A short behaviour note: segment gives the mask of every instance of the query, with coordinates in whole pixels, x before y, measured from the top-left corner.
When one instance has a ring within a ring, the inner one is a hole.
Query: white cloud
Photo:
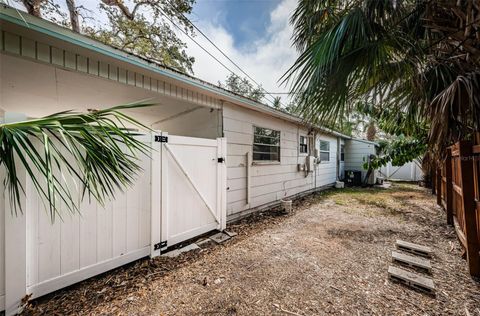
[[[245,50],[236,48],[234,44],[234,38],[218,23],[197,21],[196,25],[228,56],[248,74],[270,92],[288,92],[285,86],[277,82],[280,78],[294,62],[298,54],[291,45],[292,28],[289,23],[290,16],[296,5],[296,0],[283,0],[270,15],[270,22],[265,35],[260,39],[252,42]],[[195,57],[196,61],[193,68],[196,76],[202,79],[216,84],[219,81],[224,81],[229,72],[199,47],[189,39],[184,39],[188,46],[187,53]],[[194,39],[203,46],[229,68],[242,77],[245,76],[233,65],[204,38],[199,33]],[[283,95],[283,103],[287,102]]]

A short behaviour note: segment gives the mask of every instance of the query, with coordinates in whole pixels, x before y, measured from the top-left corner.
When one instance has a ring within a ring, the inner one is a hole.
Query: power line
[[[194,39],[184,30],[179,26],[162,11],[161,10],[161,14],[168,20],[178,29],[195,43],[206,53],[210,56],[215,60],[227,70],[232,73],[236,75],[234,72],[219,60],[206,49],[201,45]]]
[[[276,97],[271,93],[270,93],[263,88],[261,84],[260,84],[249,75],[237,64],[217,46],[205,33],[201,30],[188,18],[181,12],[177,9],[175,5],[169,0],[167,0],[171,7],[192,25],[194,28],[196,30],[211,44],[229,61],[238,69],[248,78],[256,84],[259,88],[265,92],[265,94],[270,96],[274,99],[269,102],[275,102]],[[208,51],[208,54],[225,67],[222,63],[219,62],[217,58],[213,57]],[[227,68],[231,72],[238,77],[234,72]],[[193,40],[189,35],[184,32],[187,36]],[[201,45],[194,41],[197,45],[201,46]],[[200,47],[205,51],[207,50],[202,47]],[[172,23],[174,22],[169,19]]]

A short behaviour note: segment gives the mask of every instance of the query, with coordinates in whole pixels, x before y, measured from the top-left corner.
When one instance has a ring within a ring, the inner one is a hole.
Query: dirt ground
[[[239,235],[223,244],[183,254],[175,258],[146,259],[86,281],[29,303],[24,314],[29,315],[41,314],[56,315],[74,314],[79,315],[281,315],[446,315],[480,315],[480,282],[474,280],[468,275],[466,262],[461,257],[461,249],[452,228],[447,226],[444,212],[435,205],[434,197],[416,185],[394,184],[388,189],[383,188],[330,190],[296,201],[292,215],[279,215],[274,211],[262,213],[230,226]],[[387,280],[387,271],[396,238],[431,246],[434,252],[432,275],[437,289],[435,297]]]

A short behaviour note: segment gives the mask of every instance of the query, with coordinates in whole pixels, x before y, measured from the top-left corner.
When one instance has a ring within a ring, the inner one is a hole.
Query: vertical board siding
[[[212,107],[220,108],[220,101],[188,89],[171,84],[167,84],[167,90],[164,82],[138,72],[127,70],[117,65],[104,61],[100,61],[94,58],[81,55],[37,41],[6,31],[0,30],[0,43],[5,44],[0,46],[0,50],[10,54],[32,59],[59,67],[69,69],[121,83],[131,85],[143,89],[150,90],[198,104],[205,105]]]
[[[9,216],[11,214],[5,214],[5,194],[1,193],[0,196],[0,206],[2,214],[0,217],[0,297],[5,297],[5,216]],[[3,180],[5,176],[5,170],[4,166],[0,166],[0,176]],[[3,182],[4,181],[0,181],[0,189],[3,193],[5,189]],[[1,37],[0,42],[1,44]]]
[[[80,214],[71,214],[62,206],[62,220],[57,216],[53,224],[51,220],[49,214],[35,190],[32,182],[28,180],[26,188],[28,199],[26,212],[27,216],[28,259],[27,268],[27,287],[31,290],[43,282],[52,281],[70,273],[80,271],[85,268],[126,255],[150,246],[150,157],[141,157],[140,165],[143,169],[143,173],[139,174],[137,182],[124,193],[117,191],[116,196],[103,207],[92,198],[90,203],[87,196],[80,204]],[[81,194],[81,186],[70,177],[66,177],[64,185],[70,187],[75,199],[79,199]]]
[[[304,171],[298,171],[297,165],[305,163],[306,156],[299,155],[299,134],[306,135],[308,131],[304,128],[292,123],[284,121],[256,111],[244,109],[230,104],[224,104],[223,117],[224,135],[227,140],[227,214],[230,218],[246,210],[277,201],[283,198],[326,185],[334,183],[336,179],[336,137],[325,136],[321,138],[330,141],[331,158],[329,163],[322,163],[317,166],[315,173],[310,173],[306,176]],[[280,131],[280,163],[254,164],[250,167],[251,178],[250,189],[250,203],[247,203],[247,153],[252,151],[254,126],[269,128]]]
[[[362,172],[362,180],[366,174],[366,170],[363,169],[363,165],[367,157],[371,154],[375,154],[375,147],[373,144],[362,141],[356,140],[345,140],[345,161],[344,166],[345,170],[357,170]]]

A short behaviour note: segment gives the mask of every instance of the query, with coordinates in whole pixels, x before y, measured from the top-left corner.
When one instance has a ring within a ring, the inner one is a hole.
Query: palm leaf
[[[138,102],[85,113],[65,111],[46,116],[42,118],[12,123],[0,124],[0,164],[4,165],[6,172],[4,183],[10,197],[13,212],[22,211],[20,200],[25,191],[17,172],[19,165],[23,167],[40,197],[45,203],[52,221],[65,209],[73,213],[79,212],[79,202],[86,197],[96,199],[102,206],[109,199],[113,198],[117,190],[123,190],[134,182],[136,174],[142,169],[138,163],[140,155],[149,155],[150,147],[136,138],[140,133],[135,129],[150,130],[149,128],[121,111],[154,105],[148,102]],[[82,186],[80,199],[76,198],[71,186],[76,181]]]

